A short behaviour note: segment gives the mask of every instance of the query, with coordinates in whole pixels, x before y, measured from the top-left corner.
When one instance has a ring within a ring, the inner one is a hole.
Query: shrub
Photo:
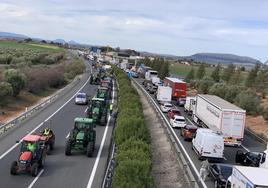
[[[235,104],[236,104],[240,107],[246,110],[248,114],[256,114],[258,113],[260,109],[259,108],[260,100],[256,93],[249,89],[250,90],[243,91],[238,94],[235,100]]]
[[[198,92],[201,93],[206,94],[208,93],[210,88],[214,83],[214,81],[210,78],[206,77],[202,79],[203,80],[198,81],[197,86]]]
[[[75,59],[73,62],[67,65],[67,70],[66,68],[67,73],[67,75],[66,73],[68,79],[72,79],[77,75],[81,74],[85,71],[86,67],[83,61],[78,59]]]
[[[26,80],[25,75],[20,72],[20,71],[13,69],[9,69],[4,72],[4,74],[5,78],[8,83],[10,83],[13,89],[13,95],[15,96],[19,95],[20,91],[24,88],[26,84]]]
[[[0,96],[1,100],[0,101],[0,105],[4,105],[6,102],[6,100],[5,99],[13,94],[13,90],[11,84],[10,84],[6,82],[1,82],[0,85]]]
[[[144,187],[148,188],[153,187],[152,179],[151,174],[151,168],[152,164],[151,160],[150,141],[150,136],[147,127],[146,127],[141,105],[137,91],[132,87],[129,78],[119,69],[113,66],[113,70],[116,75],[119,86],[119,91],[118,114],[116,126],[113,137],[114,137],[115,143],[118,148],[118,153],[116,157],[116,163],[115,172],[113,178],[112,187],[121,187],[140,188]]]

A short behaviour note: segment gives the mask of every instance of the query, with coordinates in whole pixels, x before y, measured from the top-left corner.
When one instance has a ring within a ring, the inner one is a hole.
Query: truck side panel
[[[207,127],[213,130],[220,130],[221,128],[221,112],[222,114],[221,110],[220,110],[211,104],[206,101],[202,98],[198,96],[197,99],[195,111],[195,114],[198,118],[199,119],[206,124]]]

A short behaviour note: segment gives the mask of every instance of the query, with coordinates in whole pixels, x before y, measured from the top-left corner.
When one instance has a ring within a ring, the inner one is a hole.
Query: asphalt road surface
[[[68,93],[40,112],[31,117],[17,128],[0,138],[0,169],[1,167],[0,176],[1,187],[10,188],[36,187],[41,188],[62,188],[101,187],[102,182],[106,167],[113,127],[113,118],[110,118],[109,123],[105,126],[96,126],[96,149],[92,158],[88,158],[84,153],[76,153],[70,156],[65,156],[65,143],[68,135],[73,126],[75,117],[85,117],[86,105],[75,105],[73,98],[78,91],[84,92],[91,96],[95,96],[98,86],[90,85],[89,82],[90,71],[84,74],[79,83],[68,92]],[[56,136],[55,150],[51,154],[46,157],[46,162],[44,168],[39,170],[39,174],[36,178],[32,177],[28,174],[22,174],[15,176],[10,175],[10,167],[12,161],[17,160],[19,153],[20,145],[15,143],[16,140],[21,140],[21,138],[34,130],[38,132],[44,129],[46,127],[51,127]],[[88,69],[90,67],[90,62],[87,62]],[[116,91],[114,94],[116,99]]]

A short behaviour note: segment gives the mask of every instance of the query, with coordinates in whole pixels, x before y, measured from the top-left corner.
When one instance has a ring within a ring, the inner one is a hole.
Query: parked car
[[[176,108],[173,108],[169,110],[168,113],[168,117],[169,119],[174,118],[174,115],[181,115],[181,114],[180,110]]]
[[[235,162],[240,164],[244,166],[248,166],[259,167],[260,165],[260,164],[264,163],[266,158],[266,154],[263,152],[244,152],[240,150],[236,152],[236,155]]]
[[[78,93],[75,98],[75,104],[82,104],[86,105],[88,102],[88,98],[86,93]]]
[[[186,126],[186,121],[184,117],[182,116],[175,115],[174,118],[172,118],[170,119],[170,123],[173,128],[181,128],[185,126]]]
[[[212,163],[209,167],[209,175],[214,181],[215,188],[224,188],[228,179],[232,174],[233,166],[229,164]]]
[[[160,108],[162,112],[166,113],[173,107],[171,103],[164,103],[162,104],[161,104]]]
[[[194,136],[198,128],[197,126],[188,124],[182,128],[181,129],[181,136],[184,137],[184,140],[191,140]]]

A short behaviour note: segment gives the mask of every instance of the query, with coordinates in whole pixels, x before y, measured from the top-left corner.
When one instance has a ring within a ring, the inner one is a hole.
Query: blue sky
[[[9,0],[0,0],[0,31],[14,32],[52,40],[58,38],[62,38],[66,40],[74,40],[83,43],[102,45],[109,45],[114,47],[129,48],[152,52],[180,55],[189,55],[201,52],[208,52],[231,53],[246,56],[250,56],[265,62],[268,58],[268,0],[151,0],[137,0],[133,1],[119,0],[47,0],[43,1],[33,0],[25,0],[21,1]]]

